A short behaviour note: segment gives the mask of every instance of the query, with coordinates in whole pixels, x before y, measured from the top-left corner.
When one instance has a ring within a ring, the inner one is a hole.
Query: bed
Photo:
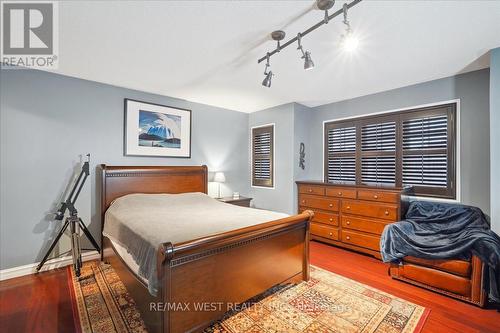
[[[157,292],[153,296],[148,289],[148,281],[139,275],[126,249],[120,244],[102,234],[102,259],[113,267],[135,301],[150,332],[200,332],[232,307],[278,284],[293,283],[309,280],[309,222],[313,212],[307,211],[298,215],[285,217],[270,221],[179,242],[170,242],[169,236],[158,245],[156,256]],[[147,166],[100,166],[101,180],[98,190],[101,194],[101,215],[103,230],[106,212],[115,200],[135,193],[158,194],[207,193],[208,179],[206,166],[165,167]],[[189,218],[184,221],[187,230],[195,228],[204,221]]]

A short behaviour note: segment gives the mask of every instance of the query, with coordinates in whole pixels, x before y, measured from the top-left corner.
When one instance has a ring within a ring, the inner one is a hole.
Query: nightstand
[[[250,198],[241,196],[237,199],[232,198],[234,197],[229,197],[217,198],[219,201],[235,205],[247,207],[250,207],[250,203],[252,199],[253,198]]]

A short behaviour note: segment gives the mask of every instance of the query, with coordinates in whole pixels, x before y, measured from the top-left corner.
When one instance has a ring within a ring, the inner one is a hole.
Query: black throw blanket
[[[385,226],[380,243],[381,253],[383,261],[401,263],[401,259],[407,256],[411,256],[426,259],[463,259],[470,258],[471,254],[478,256],[487,266],[485,270],[485,287],[491,302],[500,303],[500,237],[490,230],[490,226],[483,213],[479,208],[455,204],[420,201],[415,201],[410,204],[405,220]]]

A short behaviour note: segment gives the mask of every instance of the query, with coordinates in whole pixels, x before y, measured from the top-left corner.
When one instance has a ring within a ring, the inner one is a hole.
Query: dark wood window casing
[[[274,125],[265,125],[267,126],[252,128],[252,186],[273,187],[274,185]]]
[[[361,117],[344,121],[334,121],[325,123],[325,151],[325,182],[361,185],[398,186],[396,187],[413,186],[415,195],[452,199],[456,198],[456,103],[451,103],[429,107],[407,110],[381,115]]]

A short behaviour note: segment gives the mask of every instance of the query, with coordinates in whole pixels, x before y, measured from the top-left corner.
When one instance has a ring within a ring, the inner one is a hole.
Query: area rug
[[[242,304],[204,331],[208,333],[257,333],[332,332],[368,332],[407,333],[420,331],[429,312],[428,309],[368,286],[313,266],[310,281],[291,286],[276,287]],[[75,300],[75,322],[80,323],[78,330],[82,332],[148,332],[133,300],[111,266],[94,262],[86,262],[79,282],[71,269],[67,269]]]

